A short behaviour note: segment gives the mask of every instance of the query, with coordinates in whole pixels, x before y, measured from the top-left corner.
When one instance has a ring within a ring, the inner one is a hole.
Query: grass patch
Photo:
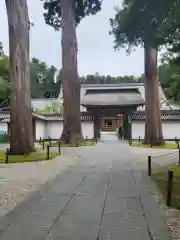
[[[91,141],[81,141],[83,142],[79,142],[78,145],[79,146],[92,146],[96,144],[95,142]],[[61,144],[61,147],[77,147],[77,144]],[[51,147],[58,147],[58,145],[57,141],[52,141],[51,143]],[[49,141],[45,141],[47,142],[44,142],[44,146],[49,146],[50,145]],[[41,144],[42,146],[42,143]]]
[[[178,148],[177,144],[173,143],[166,143],[165,145],[157,146],[152,146],[152,148],[159,149],[176,149]],[[151,148],[151,145],[145,144],[144,144],[141,142],[132,142],[132,145],[130,146],[134,147],[147,148]]]
[[[164,168],[160,171],[152,175],[152,178],[153,180],[156,184],[160,190],[166,200],[167,192],[167,184],[168,170],[172,170],[174,173],[173,184],[172,201],[172,207],[178,209],[180,209],[180,167],[172,167],[171,169],[169,168]]]
[[[45,150],[39,150],[41,151],[34,152],[28,155],[9,155],[8,158],[8,163],[16,163],[27,162],[42,161],[47,160],[47,155],[47,151]],[[5,152],[0,152],[0,163],[5,163],[5,161],[6,157]],[[57,153],[53,151],[50,151],[50,159],[48,159],[49,160],[53,158],[57,155]]]

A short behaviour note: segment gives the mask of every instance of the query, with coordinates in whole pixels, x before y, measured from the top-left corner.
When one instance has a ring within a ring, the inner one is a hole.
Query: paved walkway
[[[115,137],[107,135],[103,137],[104,142],[98,143],[95,147],[79,148],[80,155],[84,160],[70,167],[49,183],[45,185],[28,200],[22,203],[0,221],[0,239],[3,240],[117,240],[121,239],[142,240],[169,240],[170,238],[162,217],[153,197],[139,171],[134,166],[134,158],[130,148],[126,144],[118,142]]]

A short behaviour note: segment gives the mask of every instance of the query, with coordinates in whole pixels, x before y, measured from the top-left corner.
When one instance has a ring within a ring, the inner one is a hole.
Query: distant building
[[[143,83],[122,83],[120,84],[95,84],[81,85],[81,115],[83,136],[89,138],[98,137],[99,131],[114,131],[121,126],[125,129],[125,136],[128,140],[129,137],[136,139],[140,136],[142,139],[144,136],[145,122],[145,91]],[[60,137],[63,127],[63,115],[58,113],[38,114],[34,112],[33,115],[33,121],[34,137],[37,141],[40,138],[46,138],[50,137],[56,139]],[[160,85],[159,86],[159,91],[163,132],[165,139],[173,139],[176,137],[180,138],[180,111],[179,107],[168,103],[168,101],[165,96]],[[50,98],[32,99],[32,109],[43,109],[53,104],[54,103],[63,105],[63,92],[62,88],[58,97],[59,98]],[[4,131],[8,132],[10,121],[10,115],[8,109],[0,112],[0,131]]]

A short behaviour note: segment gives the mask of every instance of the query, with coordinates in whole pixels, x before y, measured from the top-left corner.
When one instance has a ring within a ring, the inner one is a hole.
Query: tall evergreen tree
[[[112,33],[115,37],[115,48],[119,49],[121,47],[128,46],[128,51],[132,50],[132,47],[140,45],[144,47],[145,63],[145,87],[146,109],[145,140],[144,138],[144,143],[151,143],[154,145],[160,145],[164,143],[162,131],[162,126],[161,122],[159,98],[158,90],[157,65],[157,53],[160,46],[169,43],[172,35],[172,25],[174,17],[175,10],[178,4],[176,0],[161,0],[157,1],[153,0],[124,0],[123,8],[117,11],[115,17],[111,19]]]
[[[12,84],[11,107],[11,115],[10,148],[12,153],[17,154],[26,154],[35,151],[34,142],[32,122],[31,98],[30,87],[29,60],[29,30],[30,26],[28,13],[27,0],[6,0],[6,6],[8,19],[9,35],[9,50],[10,54],[9,58],[10,72],[10,79]]]
[[[62,47],[62,74],[63,78],[64,100],[64,127],[63,132],[61,136],[60,141],[68,143],[69,142],[73,143],[82,140],[81,118],[80,111],[80,83],[78,74],[77,59],[77,46],[76,27],[80,22],[83,18],[91,14],[95,14],[101,10],[101,6],[102,0],[44,0],[44,7],[46,11],[44,15],[46,23],[52,26],[57,30],[62,29],[62,39],[61,43]]]

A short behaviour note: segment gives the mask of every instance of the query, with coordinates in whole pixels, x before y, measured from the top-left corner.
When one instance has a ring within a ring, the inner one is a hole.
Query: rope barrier
[[[152,158],[156,158],[165,156],[172,155],[179,152],[180,151],[175,151],[175,152],[164,154],[156,156],[152,156]]]

